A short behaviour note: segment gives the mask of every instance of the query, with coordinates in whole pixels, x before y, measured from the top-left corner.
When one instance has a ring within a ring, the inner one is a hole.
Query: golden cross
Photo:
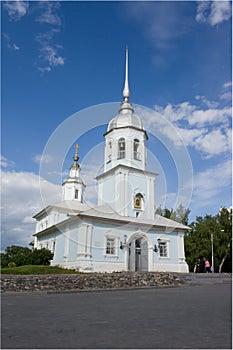
[[[77,143],[75,146],[76,150],[75,154],[73,158],[75,162],[77,162],[79,158],[78,155],[78,151],[79,147]]]

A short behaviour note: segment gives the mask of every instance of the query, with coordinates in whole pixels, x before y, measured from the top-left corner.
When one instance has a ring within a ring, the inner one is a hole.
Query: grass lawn
[[[75,274],[79,273],[78,271],[66,269],[55,266],[35,265],[25,265],[25,266],[1,268],[1,273],[4,274],[26,275],[32,275],[57,274]]]

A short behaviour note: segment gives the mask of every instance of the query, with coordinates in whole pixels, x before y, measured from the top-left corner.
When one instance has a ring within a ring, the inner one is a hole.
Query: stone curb
[[[41,293],[45,292],[49,293],[76,292],[89,292],[102,291],[125,290],[168,287],[174,287],[182,285],[195,286],[216,284],[231,283],[232,274],[191,274],[153,272],[135,273],[124,272],[120,273],[104,273],[57,275],[1,275],[1,291],[11,293],[24,292]]]
[[[42,292],[44,291],[49,292],[82,291],[94,291],[123,289],[142,288],[173,286],[178,286],[184,283],[182,279],[176,275],[171,273],[150,273],[128,273],[98,274],[100,273],[92,274],[62,275],[2,275],[1,280],[1,292]]]

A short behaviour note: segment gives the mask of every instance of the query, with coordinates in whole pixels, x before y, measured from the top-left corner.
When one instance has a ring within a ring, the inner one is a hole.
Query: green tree
[[[50,261],[53,257],[53,253],[49,250],[45,248],[32,250],[26,247],[16,246],[10,246],[5,249],[5,253],[1,253],[1,267],[6,267],[10,265],[8,264],[15,264],[16,266],[31,265],[50,265]]]
[[[51,261],[53,257],[53,253],[49,250],[45,248],[41,248],[43,249],[34,249],[32,253],[32,264],[35,265],[50,265],[50,259]]]
[[[185,225],[188,225],[189,219],[190,209],[185,209],[181,203],[177,209],[160,208],[162,207],[160,205],[156,210],[156,214],[158,214],[166,218],[176,221]]]
[[[6,248],[4,253],[1,254],[1,266],[4,267],[8,266],[9,263],[14,262],[16,265],[17,266],[27,265],[32,263],[32,250],[26,247],[16,246],[13,245]]]
[[[224,271],[228,272],[232,271],[231,265],[232,231],[232,209],[222,208],[216,216],[208,215],[196,217],[196,221],[191,224],[190,225],[192,229],[185,237],[185,248],[186,260],[189,265],[191,271],[193,271],[195,265],[198,258],[206,257],[211,263],[212,253],[211,235],[213,235],[214,261],[215,270],[220,272]]]
[[[216,218],[210,215],[206,215],[204,218],[200,216],[196,217],[196,221],[190,224],[191,231],[187,233],[184,240],[185,246],[185,252],[186,260],[188,264],[191,272],[193,271],[196,264],[198,258],[205,258],[211,261],[211,234],[216,226]]]
[[[224,270],[228,271],[230,270],[231,272],[232,264],[232,208],[229,209],[224,207],[222,208],[221,208],[218,215],[218,219],[220,231],[218,231],[218,242],[220,258],[221,260],[219,266],[219,272],[222,272]]]
[[[8,257],[7,257],[5,253],[0,253],[1,268],[2,267],[7,267],[9,263]]]

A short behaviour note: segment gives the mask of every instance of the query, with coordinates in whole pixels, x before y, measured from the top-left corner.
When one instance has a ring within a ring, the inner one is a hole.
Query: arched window
[[[112,142],[110,141],[108,142],[107,151],[107,163],[111,162],[112,158]]]
[[[140,154],[139,149],[140,143],[138,139],[134,139],[133,147],[134,159],[139,160],[140,160]]]
[[[126,158],[125,157],[125,140],[124,138],[120,138],[118,142],[118,159]]]
[[[143,195],[141,193],[137,193],[134,198],[134,208],[139,209],[143,209]]]

